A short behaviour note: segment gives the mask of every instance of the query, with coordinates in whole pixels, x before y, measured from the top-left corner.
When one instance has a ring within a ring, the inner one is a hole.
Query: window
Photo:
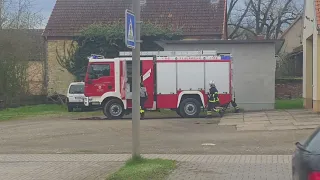
[[[305,143],[304,145],[306,149],[306,150],[310,151],[314,153],[319,153],[320,151],[320,129],[319,129],[315,131],[309,138]]]
[[[83,94],[84,92],[84,85],[71,85],[69,91],[70,94]]]
[[[108,64],[91,64],[89,68],[89,78],[92,79],[99,79],[101,77],[106,76],[110,76],[110,65]]]
[[[132,92],[132,61],[126,61],[127,75],[127,82],[130,86],[130,92]],[[140,75],[142,75],[142,62],[140,59]]]

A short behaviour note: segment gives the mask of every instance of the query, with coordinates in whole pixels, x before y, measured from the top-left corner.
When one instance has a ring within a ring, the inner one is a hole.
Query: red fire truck
[[[185,118],[198,117],[202,108],[206,107],[209,88],[209,81],[214,81],[219,91],[220,104],[227,105],[232,101],[232,59],[230,55],[217,54],[216,51],[157,51],[155,52],[147,51],[141,53],[141,78],[147,90],[148,98],[145,103],[145,107],[150,110],[163,109],[168,109],[175,110],[180,116]],[[89,62],[85,80],[85,106],[98,104],[102,106],[104,115],[111,119],[119,119],[131,112],[132,104],[132,61],[131,52],[121,52],[119,58],[108,59],[98,55],[93,55],[89,58]]]

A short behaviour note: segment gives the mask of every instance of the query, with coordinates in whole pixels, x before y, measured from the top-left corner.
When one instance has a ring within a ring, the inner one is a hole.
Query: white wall
[[[308,38],[313,41],[313,45],[312,50],[313,50],[312,55],[313,59],[312,63],[313,69],[313,76],[312,81],[313,87],[313,100],[317,100],[318,99],[316,91],[317,89],[317,80],[318,82],[317,70],[318,48],[318,33],[316,19],[314,1],[309,0],[305,0],[305,9],[303,19],[303,71],[303,96],[304,98],[308,98],[306,94],[307,90],[307,78],[306,74],[308,73],[306,59],[307,61],[307,56],[306,41]],[[312,36],[313,34],[313,37],[309,37]]]
[[[305,3],[305,13],[303,17],[302,18],[304,26],[303,29],[303,39],[306,39],[314,33],[314,28],[316,23],[315,16],[315,12],[314,1],[312,0],[306,0]],[[310,20],[307,20],[308,17]],[[313,18],[313,22],[311,21],[309,21],[312,20]]]

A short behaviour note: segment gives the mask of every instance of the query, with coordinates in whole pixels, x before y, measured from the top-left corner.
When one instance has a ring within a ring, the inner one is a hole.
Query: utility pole
[[[133,13],[135,14],[136,22],[135,28],[134,29],[136,41],[136,45],[134,50],[133,48],[132,57],[132,87],[133,85],[132,104],[132,147],[133,145],[132,153],[132,157],[139,157],[140,155],[140,80],[141,82],[140,73],[140,42],[141,44],[140,35],[141,24],[140,17],[141,12],[140,5],[140,0],[132,0]]]
[[[4,5],[3,0],[0,0],[0,31],[2,29],[3,17],[2,15],[4,7],[3,8]]]

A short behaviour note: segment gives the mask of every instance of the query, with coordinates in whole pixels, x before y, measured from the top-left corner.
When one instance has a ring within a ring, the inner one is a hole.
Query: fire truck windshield
[[[88,71],[89,77],[91,79],[97,79],[104,76],[110,76],[110,65],[108,64],[93,64],[89,65]]]

